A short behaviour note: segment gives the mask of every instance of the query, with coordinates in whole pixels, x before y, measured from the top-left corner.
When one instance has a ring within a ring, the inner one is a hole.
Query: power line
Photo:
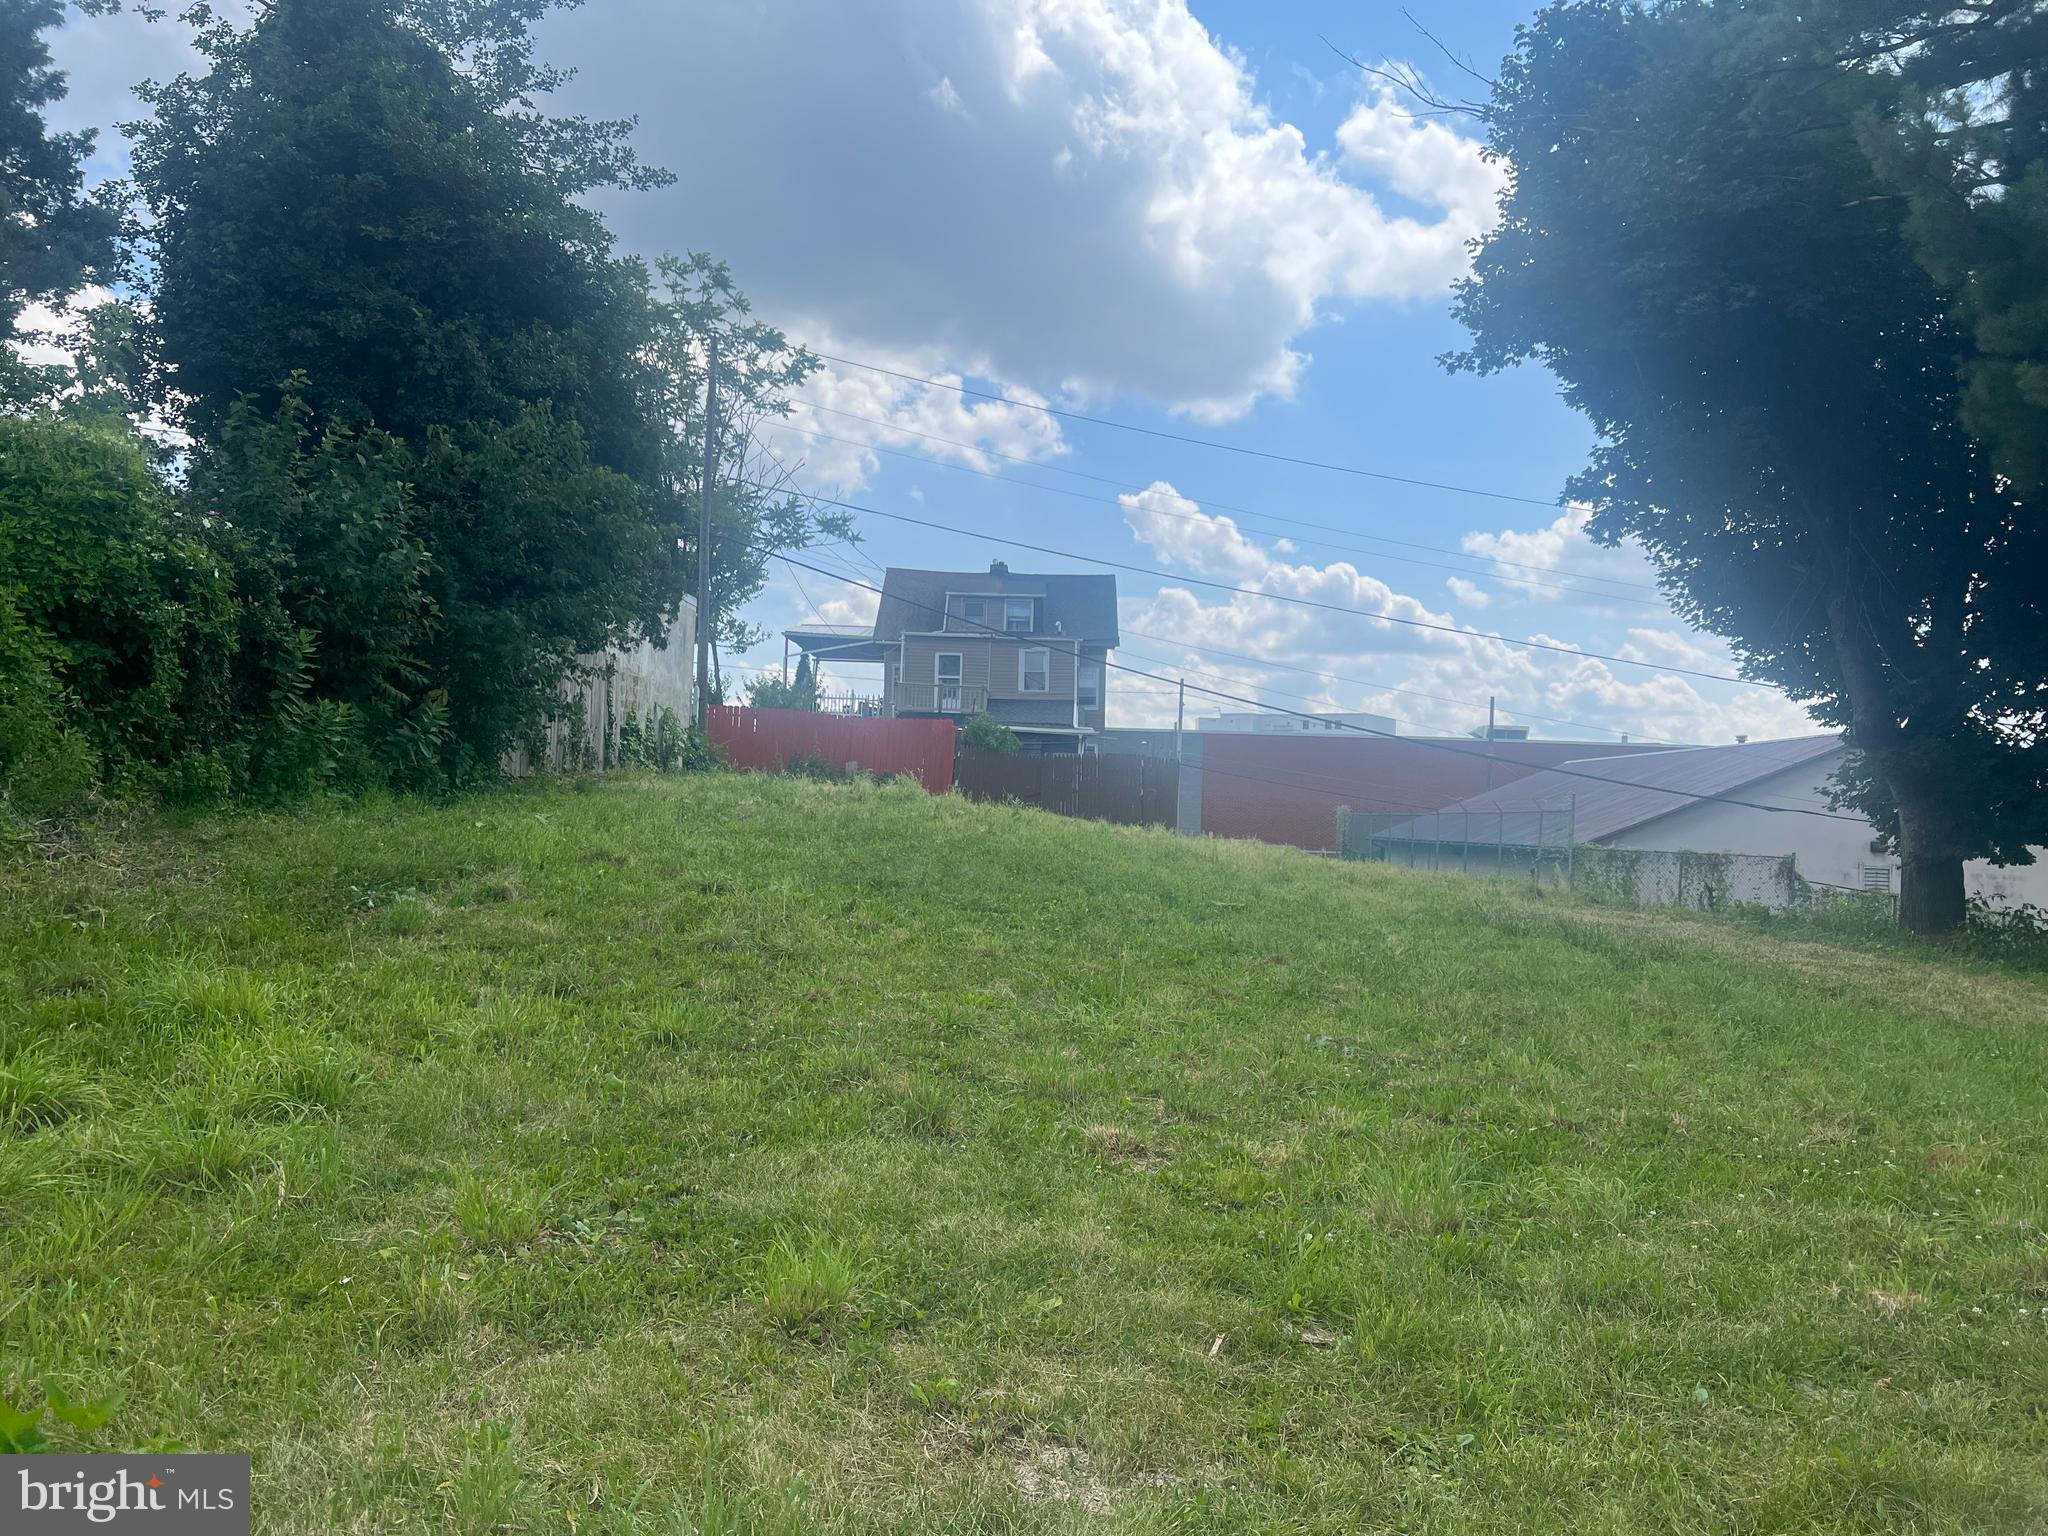
[[[1446,571],[1463,578],[1542,589],[1649,608],[1662,607],[1661,603],[1614,593],[1592,592],[1583,586],[1511,576],[1380,551],[1369,551],[1318,539],[1297,537],[1271,529],[1236,527],[1240,535],[1260,535],[1376,561],[1390,561]],[[782,422],[780,429],[919,462],[948,470],[1086,502],[1127,510],[1121,500],[1039,483],[876,444],[872,444]],[[1205,512],[1185,513],[1147,505],[1141,508],[1146,514],[1213,525],[1215,519]],[[1151,487],[1132,488],[1130,495],[1149,496]],[[1244,513],[1249,516],[1267,516],[1259,513]]]
[[[1086,563],[1309,609],[1330,612],[1427,631],[1442,632],[1470,640],[1642,668],[1649,671],[1761,688],[1774,686],[1734,675],[1639,660],[1548,642],[1486,634],[1437,623],[1273,592],[1056,548],[887,511],[829,497],[813,496],[812,500],[854,512]]]
[[[1352,793],[1355,789],[1355,781],[1334,779],[1308,779],[1291,775],[1285,778],[1250,775],[1218,768],[1205,764],[1201,771],[1250,782],[1265,784],[1274,787],[1302,789],[1334,794],[1350,794],[1360,804],[1413,812],[1419,815],[1437,813],[1440,808],[1382,798],[1357,796]],[[1177,684],[1185,680],[1169,678],[1163,674],[1149,673],[1123,668],[1134,675],[1149,678],[1159,682],[1161,686],[1150,688],[1123,690],[1121,696],[1135,693],[1143,696],[1169,698],[1174,697],[1181,691]],[[1165,666],[1177,665],[1169,659],[1132,651],[1120,646],[1117,654],[1133,656]],[[1267,687],[1264,692],[1307,703],[1315,702],[1305,696]],[[821,623],[825,622],[814,602],[798,580],[797,585],[812,613]],[[1228,675],[1199,667],[1185,667],[1183,670],[1206,676],[1228,679]],[[824,573],[861,584],[852,572],[828,570]],[[1421,723],[1399,717],[1388,717],[1400,724],[1408,725],[1418,730],[1426,729]],[[1441,699],[1441,702],[1458,704],[1484,712],[1485,706],[1471,705],[1459,700]],[[1283,667],[1278,670],[1301,672],[1305,675],[1324,676],[1337,676],[1333,674],[1310,673],[1300,669]],[[1781,798],[1800,801],[1806,804],[1820,804],[1808,797],[1786,796]],[[1301,717],[1329,724],[1327,717],[1310,714]],[[1671,745],[1644,738],[1643,745]],[[1415,743],[1415,738],[1401,738],[1397,735],[1393,738]],[[1257,707],[1267,709],[1277,707],[1260,703]],[[1191,645],[1191,649],[1204,650],[1212,648]],[[821,546],[807,546],[807,550],[814,552]],[[936,612],[929,605],[913,604]],[[1425,695],[1420,696],[1436,700],[1441,696]],[[1503,710],[1503,713],[1519,714],[1524,712]],[[1565,721],[1560,723],[1575,724],[1580,722]],[[1256,661],[1260,659],[1247,657],[1243,659]],[[1233,655],[1238,653],[1221,652],[1220,654]],[[1470,749],[1459,748],[1462,753]],[[994,633],[993,626],[986,626]],[[1598,743],[1586,743],[1594,747]],[[1124,631],[1128,633],[1139,633],[1135,631]],[[1404,692],[1412,690],[1390,690]],[[1347,681],[1357,680],[1338,678]],[[1285,711],[1290,714],[1297,712]]]
[[[1467,699],[1454,698],[1317,669],[1301,667],[1182,639],[1148,633],[1120,625],[1120,632],[1167,645],[1178,645],[1207,654],[1243,661],[1275,671],[1348,683],[1382,692],[1419,698],[1485,714],[1494,706],[1499,713],[1523,719],[1598,731],[1652,745],[1674,745],[1614,728],[1564,717],[1552,717],[1505,705],[1491,706]],[[1154,657],[1166,665],[1175,665],[1169,660]]]
[[[1120,626],[1121,633],[1169,645],[1183,646],[1191,650],[1242,661],[1276,671],[1366,687],[1375,691],[1413,697],[1454,706],[1483,715],[1496,711],[1517,718],[1593,731],[1649,745],[1680,745],[1613,727],[1566,717],[1555,717],[1508,705],[1482,704],[1475,700],[1450,697],[1320,669],[1307,668],[1174,637],[1159,635]],[[1309,702],[1304,696],[1270,688],[1281,697],[1291,697]],[[869,557],[866,562],[886,579],[886,572]],[[1168,665],[1178,665],[1168,658],[1142,657]],[[805,547],[813,552],[832,546],[814,545]],[[857,543],[847,544],[856,553],[863,553]],[[1425,728],[1418,722],[1402,720],[1418,729]],[[1207,672],[1212,676],[1228,676],[1221,673]],[[1199,673],[1206,669],[1188,668]]]
[[[1648,592],[1659,591],[1656,585],[1596,574],[1567,567],[1548,567],[1460,550],[1296,518],[1203,497],[1191,497],[1203,507],[1286,525],[1450,556],[1486,564],[1503,565],[1527,571],[1577,576],[1580,580]],[[880,418],[806,400],[806,408],[855,420],[896,433],[1041,470],[1135,492],[1149,490],[1149,486],[915,429]],[[869,442],[839,437],[778,421],[778,429],[806,432],[848,445],[977,473],[984,472]]]
[[[1343,721],[1329,722],[1328,718],[1193,684],[1104,659],[1104,667],[1164,683],[1177,683],[1197,693],[1281,715],[1326,724],[1379,739],[1399,741],[1416,749],[1453,752],[1469,760],[1475,752],[1460,744],[1411,737]],[[1864,818],[1834,812],[1768,804],[1726,796],[1640,784],[1555,765],[1542,771],[1570,778],[1635,790],[1647,790],[1687,801],[1724,804],[1775,814],[1801,815],[1866,824]],[[1016,636],[999,628],[948,614],[944,608],[898,595],[899,601],[994,636],[1014,640]],[[787,564],[830,576],[839,574],[801,561],[781,551],[765,552]],[[847,577],[840,578],[881,595],[883,590]]]
[[[1311,459],[1118,421],[1009,397],[944,380],[930,378],[830,354],[813,353],[824,361],[855,367],[903,380],[1060,418],[1199,447],[1367,479],[1474,496],[1499,501],[1555,508],[1559,501],[1392,474],[1349,465]]]

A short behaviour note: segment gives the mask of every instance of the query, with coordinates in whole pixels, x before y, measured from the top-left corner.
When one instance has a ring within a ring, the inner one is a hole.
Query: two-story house
[[[1108,653],[1118,642],[1116,583],[1111,575],[1022,574],[999,561],[980,573],[888,568],[874,626],[866,634],[839,626],[800,626],[786,632],[790,641],[822,663],[879,662],[883,665],[882,708],[893,716],[966,716],[986,712],[1016,731],[1028,752],[1058,753],[1078,751],[1105,727]]]

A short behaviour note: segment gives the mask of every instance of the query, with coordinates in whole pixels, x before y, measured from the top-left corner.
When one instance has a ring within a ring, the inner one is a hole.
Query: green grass
[[[57,1448],[182,1444],[255,1454],[258,1530],[290,1533],[823,1531],[2029,1531],[2048,1521],[2048,979],[1970,961],[1578,903],[1522,890],[928,799],[911,789],[718,776],[530,786],[434,806],[393,802],[143,828],[0,866],[0,1396],[33,1411]]]

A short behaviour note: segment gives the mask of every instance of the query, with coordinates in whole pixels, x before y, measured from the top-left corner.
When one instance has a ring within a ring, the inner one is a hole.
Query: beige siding
[[[906,636],[903,642],[903,679],[906,684],[927,685],[934,683],[936,658],[942,651],[962,656],[962,685],[970,689],[986,690],[991,698],[1044,697],[1037,693],[1025,694],[1019,687],[1020,652],[1031,647],[1049,652],[1049,696],[1070,700],[1073,696],[1075,664],[1072,642],[1054,637],[1040,641],[1023,637],[1014,640],[983,635]]]

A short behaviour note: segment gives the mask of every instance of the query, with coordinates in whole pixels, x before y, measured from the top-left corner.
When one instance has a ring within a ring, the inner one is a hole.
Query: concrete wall
[[[1870,851],[1875,831],[1864,819],[1840,820],[1801,814],[1781,814],[1717,802],[1699,802],[1602,841],[1606,846],[1626,849],[1687,850],[1707,853],[1793,855],[1800,876],[1815,884],[1865,889],[1865,870],[1886,869],[1886,884],[1878,889],[1898,890],[1897,858]],[[2005,906],[2048,904],[2048,852],[2038,850],[2035,865],[2000,868],[1978,860],[1966,865],[1966,891],[1974,898]],[[1732,793],[1729,798],[1803,809],[1828,810],[1824,791],[1843,757],[1838,751]]]
[[[630,648],[577,658],[589,670],[584,680],[564,686],[562,712],[548,725],[542,755],[536,763],[523,748],[509,755],[504,766],[508,775],[523,776],[534,771],[560,772],[576,767],[601,767],[616,763],[618,733],[629,711],[645,723],[653,711],[668,707],[687,725],[694,713],[695,602],[687,596],[671,625],[664,648],[645,641]]]
[[[1737,904],[1760,905],[1777,911],[1798,904],[1802,894],[1793,857],[1589,847],[1576,850],[1572,868],[1572,886],[1589,894],[1642,905],[1680,907],[1695,910],[1721,910]]]

